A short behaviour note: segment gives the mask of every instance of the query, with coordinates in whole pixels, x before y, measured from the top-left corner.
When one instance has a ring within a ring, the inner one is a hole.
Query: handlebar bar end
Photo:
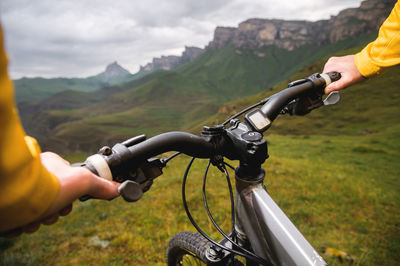
[[[341,74],[338,72],[330,72],[326,73],[330,78],[332,82],[338,81],[341,77]]]

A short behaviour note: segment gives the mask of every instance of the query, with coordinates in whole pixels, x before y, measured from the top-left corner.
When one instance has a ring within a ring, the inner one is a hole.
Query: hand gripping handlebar
[[[309,99],[311,106],[304,106],[304,113],[298,113],[300,114],[304,114],[322,105],[322,96],[324,95],[324,91],[325,87],[331,83],[340,79],[341,75],[337,72],[330,72],[323,74],[313,74],[307,78],[295,81],[288,84],[288,88],[277,93],[271,96],[269,100],[261,109],[264,114],[271,122],[280,114],[282,109],[286,106],[292,101],[298,99],[298,103],[302,99]],[[313,105],[319,105],[317,106],[312,106]]]
[[[148,190],[152,184],[154,178],[162,174],[162,169],[165,165],[162,159],[152,158],[154,156],[170,151],[175,151],[199,158],[208,158],[212,157],[216,150],[216,144],[208,137],[202,137],[183,132],[169,132],[158,135],[147,140],[144,135],[139,136],[120,143],[115,144],[112,148],[108,147],[101,148],[97,154],[88,157],[84,163],[73,164],[76,166],[81,166],[85,167],[97,175],[105,179],[118,181],[123,183],[119,189],[122,196],[128,201],[136,201],[141,197],[142,193]],[[87,195],[80,198],[83,201],[92,198]]]

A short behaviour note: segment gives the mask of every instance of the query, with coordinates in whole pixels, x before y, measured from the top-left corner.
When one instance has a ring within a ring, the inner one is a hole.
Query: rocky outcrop
[[[204,52],[204,49],[203,49],[196,47],[185,47],[185,49],[181,56],[163,56],[160,58],[153,58],[152,62],[140,67],[140,71],[138,72],[149,72],[155,70],[161,69],[165,70],[169,70],[174,68],[181,64],[189,62],[193,60]]]
[[[191,47],[185,46],[185,49],[183,53],[182,54],[181,59],[181,63],[184,63],[189,62],[193,60],[203,53],[204,51],[204,49],[196,47]]]
[[[148,72],[159,69],[168,70],[172,69],[181,64],[186,63],[191,61],[203,53],[206,49],[220,49],[230,45],[240,48],[251,49],[256,50],[262,47],[269,46],[276,46],[283,49],[292,50],[307,44],[320,45],[332,43],[352,37],[356,37],[362,34],[377,30],[389,14],[394,5],[397,0],[367,0],[362,2],[359,8],[351,8],[343,10],[337,15],[332,17],[328,20],[322,20],[313,22],[296,20],[292,21],[273,19],[249,19],[239,24],[238,27],[216,27],[213,39],[205,49],[194,47],[186,47],[181,56],[163,56],[160,58],[154,58],[152,62],[140,67],[140,72]]]
[[[107,66],[104,72],[101,73],[96,76],[98,78],[104,82],[109,82],[116,79],[128,76],[132,75],[131,74],[128,70],[125,69],[121,66],[115,61]]]
[[[318,45],[331,43],[351,37],[355,37],[361,34],[369,32],[378,29],[388,15],[395,4],[396,0],[368,0],[361,3],[360,8],[351,8],[341,11],[337,16],[333,16],[328,20],[323,20],[314,22],[304,21],[289,21],[273,19],[250,19],[239,24],[238,28],[217,27],[214,34],[214,38],[207,47],[207,49],[219,49],[231,45],[240,48],[257,49],[261,47],[273,45],[288,50],[292,50],[298,47],[308,44],[314,44]]]
[[[222,48],[228,45],[232,42],[235,35],[236,28],[230,27],[217,27],[215,30],[214,35],[214,39],[210,43],[208,47],[209,48],[221,49]]]
[[[327,38],[329,42],[333,42],[355,36],[378,29],[387,17],[388,16],[396,1],[394,0],[369,0],[361,3],[360,8],[352,8],[344,10],[337,15],[331,18],[325,28],[323,28],[327,33]]]
[[[152,62],[140,67],[140,71],[150,71],[158,69],[170,70],[178,65],[180,61],[180,57],[178,56],[161,56],[161,58],[153,58]]]

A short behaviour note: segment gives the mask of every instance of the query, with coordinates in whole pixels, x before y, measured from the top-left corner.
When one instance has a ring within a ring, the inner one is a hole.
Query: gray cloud
[[[36,1],[22,0],[3,0],[0,4],[0,15],[5,34],[7,50],[10,60],[10,72],[12,77],[33,76],[53,77],[58,76],[89,76],[103,71],[105,65],[116,60],[132,72],[136,72],[139,66],[151,61],[153,57],[181,53],[185,45],[204,47],[212,38],[215,26],[235,26],[246,19],[255,17],[266,18],[299,19],[315,20],[326,19],[347,7],[357,7],[361,0],[306,0],[302,1],[288,0],[284,1],[268,0],[204,0],[200,1],[178,0],[161,1],[157,0],[136,1],[124,0],[82,0],[78,1],[66,0],[40,0]]]

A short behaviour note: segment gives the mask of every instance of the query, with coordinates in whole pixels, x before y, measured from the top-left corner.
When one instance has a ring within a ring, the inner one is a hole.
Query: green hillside
[[[66,90],[85,91],[92,91],[101,88],[107,85],[99,80],[93,78],[89,79],[71,78],[54,78],[50,79],[40,78],[23,78],[15,81],[14,82],[16,98],[19,101],[24,101],[41,99],[46,97]]]
[[[99,75],[86,78],[23,78],[13,81],[15,89],[15,97],[18,102],[31,101],[39,100],[58,93],[69,90],[81,92],[89,92],[113,85],[130,81],[138,77],[130,74],[123,76],[114,78],[106,82],[101,78],[103,77]]]
[[[359,46],[369,42],[376,37],[376,31],[356,38],[352,38],[332,44],[317,46],[308,45],[289,51],[272,46],[264,47],[257,50],[241,50],[230,47],[221,50],[213,51],[209,51],[192,63],[188,64],[177,69],[178,72],[191,79],[196,79],[211,87],[211,93],[216,94],[216,97],[220,97],[222,103],[226,100],[238,99],[244,96],[251,95],[273,86],[296,73],[309,64],[321,58],[338,52],[347,49]]]
[[[298,71],[307,64],[327,55],[345,48],[352,47],[365,43],[374,37],[376,33],[323,46],[305,46],[292,51],[288,51],[274,47],[263,48],[258,51],[238,50],[233,47],[229,47],[219,50],[209,50],[191,62],[170,71],[153,73],[131,82],[84,94],[66,92],[53,95],[43,100],[33,108],[27,104],[29,110],[36,110],[29,113],[31,117],[26,117],[25,112],[21,111],[22,118],[28,133],[38,138],[44,148],[60,152],[73,151],[92,151],[102,145],[131,137],[132,135],[144,133],[148,135],[152,135],[166,131],[192,128],[217,112],[221,104],[259,92],[271,87]],[[57,121],[51,125],[42,125],[46,120]]]
[[[307,116],[299,117],[286,115],[285,117],[278,117],[269,131],[270,134],[291,135],[313,135],[317,134],[326,135],[345,134],[347,135],[368,134],[385,130],[389,126],[400,122],[400,117],[394,114],[400,110],[398,101],[400,96],[400,67],[396,67],[387,71],[381,78],[373,79],[361,84],[357,84],[348,90],[340,91],[341,99],[339,103],[333,106],[326,107],[312,112]],[[285,88],[290,81],[306,77],[313,73],[320,72],[327,58],[323,58],[317,62],[308,66],[289,79],[282,82],[272,89],[266,90],[258,94],[222,105],[217,113],[202,123],[190,129],[193,132],[200,132],[203,125],[209,125],[218,124],[224,121],[230,116],[244,108]],[[356,48],[335,54],[339,56],[356,52],[361,48]]]
[[[400,240],[399,220],[400,216],[400,166],[399,162],[400,154],[400,67],[396,67],[379,78],[354,86],[342,92],[342,100],[337,105],[318,109],[304,117],[283,116],[278,118],[266,135],[270,157],[264,165],[266,172],[265,185],[273,198],[299,229],[330,265],[397,265],[399,260]],[[109,201],[92,201],[75,204],[73,212],[53,226],[43,226],[39,232],[14,239],[0,239],[0,265],[27,265],[34,264],[69,265],[86,264],[119,265],[165,265],[165,249],[170,238],[176,233],[183,230],[194,230],[184,212],[180,199],[181,182],[188,158],[180,157],[172,161],[141,200],[135,203],[128,203],[120,199]],[[207,193],[213,215],[224,230],[229,231],[229,205],[225,180],[216,169],[212,169],[209,176]],[[205,161],[195,163],[191,173],[188,186],[189,203],[197,223],[216,239],[221,238],[206,218],[201,199],[202,174],[205,166]],[[220,112],[205,124],[213,125],[227,118],[232,112],[257,101],[285,87],[288,81],[283,81],[271,90],[224,105],[220,108]],[[325,58],[303,69],[287,80],[293,80],[321,70]],[[346,253],[347,257],[341,261],[326,251],[329,247]],[[71,154],[65,156],[71,162],[82,161],[86,156]],[[129,89],[123,94],[126,98],[132,93]],[[157,116],[161,120],[173,114],[165,113],[165,117]],[[126,113],[126,118],[133,114]],[[102,248],[101,243],[108,245]]]
[[[36,137],[39,141],[39,142],[44,144],[47,138],[55,127],[60,124],[81,119],[86,115],[81,110],[81,109],[109,99],[114,94],[122,92],[141,85],[151,80],[164,75],[165,71],[156,71],[144,77],[125,83],[113,86],[109,86],[90,92],[85,92],[73,90],[66,90],[40,99],[28,101],[22,101],[17,104],[22,122],[28,134]],[[89,113],[89,115],[93,115],[95,113]]]

